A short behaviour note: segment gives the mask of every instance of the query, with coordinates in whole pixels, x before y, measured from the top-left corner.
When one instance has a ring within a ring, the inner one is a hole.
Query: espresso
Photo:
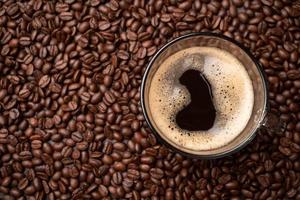
[[[239,135],[243,130],[247,124],[252,113],[254,98],[252,83],[248,74],[243,65],[231,54],[220,49],[211,47],[194,47],[182,50],[170,56],[162,63],[153,76],[150,84],[149,93],[149,108],[152,120],[162,137],[166,140],[183,148],[190,149],[195,151],[204,150],[210,150],[221,147],[227,144]]]

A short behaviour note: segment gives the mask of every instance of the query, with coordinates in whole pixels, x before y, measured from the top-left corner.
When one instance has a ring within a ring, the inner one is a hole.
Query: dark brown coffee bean
[[[122,174],[119,172],[117,172],[113,174],[112,179],[114,183],[118,185],[119,184],[121,184],[123,179],[122,178]]]
[[[29,97],[31,93],[29,89],[25,88],[24,87],[21,91],[20,89],[19,96],[20,98],[25,99]]]
[[[280,48],[279,50],[278,48],[278,53],[281,58],[284,59],[288,59],[290,55],[289,54],[289,53],[282,48]]]
[[[230,5],[229,9],[229,13],[231,17],[235,17],[237,14],[237,10],[235,6],[234,5]]]
[[[134,169],[130,169],[129,168],[127,177],[131,180],[135,180],[139,179],[140,175],[139,171],[138,171]]]
[[[6,10],[7,14],[10,16],[12,16],[18,12],[19,8],[18,4],[14,3],[13,3],[9,5],[8,6]]]
[[[126,167],[122,162],[115,162],[114,165],[114,169],[118,171],[123,171],[127,168]]]
[[[30,45],[31,41],[30,37],[24,37],[26,36],[22,37],[19,39],[19,44],[23,45],[21,46],[26,46]]]
[[[261,175],[257,177],[257,179],[259,183],[262,187],[268,187],[270,185],[270,181],[268,176],[264,175]]]
[[[34,178],[33,183],[33,185],[37,191],[42,190],[42,184],[40,179],[38,178]]]
[[[120,59],[124,60],[128,60],[129,59],[129,55],[126,51],[122,50],[120,50],[117,55]]]
[[[135,32],[129,31],[128,31],[126,35],[126,39],[133,41],[136,41],[138,37],[138,36]]]
[[[108,194],[108,190],[104,185],[100,185],[98,190],[100,194],[102,197],[106,197]]]
[[[62,70],[67,67],[67,63],[63,60],[59,60],[59,61],[55,63],[55,68],[59,70]]]
[[[69,103],[68,101],[68,106],[69,110],[73,111],[77,109],[78,105],[75,101],[70,101]]]
[[[65,12],[69,10],[69,5],[66,3],[59,3],[55,4],[55,9],[58,13]]]
[[[44,75],[44,77],[43,75],[39,81],[39,83],[38,83],[41,88],[43,88],[47,86],[50,82],[51,79],[50,78],[48,75]]]
[[[159,0],[148,3],[141,1],[106,1],[94,0],[86,4],[72,0],[61,2],[45,2],[38,0],[31,3],[4,1],[0,7],[0,56],[0,148],[2,165],[0,169],[0,193],[9,198],[22,199],[26,197],[30,199],[139,199],[143,198],[188,199],[287,199],[299,199],[297,173],[300,169],[298,158],[300,150],[300,121],[299,93],[300,86],[298,69],[300,30],[296,2],[272,0],[243,1],[239,0],[224,0],[219,2],[206,0],[186,1],[165,1]],[[139,88],[146,65],[159,48],[175,37],[192,32],[211,31],[229,36],[250,49],[260,63],[266,73],[269,84],[270,107],[272,111],[277,112],[282,120],[288,122],[284,135],[263,132],[243,151],[238,152],[235,160],[230,157],[209,161],[185,159],[163,147],[147,127],[139,104],[140,96]]]
[[[94,94],[91,98],[91,103],[95,104],[100,102],[102,98],[102,94],[101,93],[98,93]]]
[[[72,137],[71,135],[72,140],[74,140],[76,142],[81,142],[83,138],[80,132],[76,132],[72,133]]]
[[[161,179],[164,175],[164,173],[161,169],[157,168],[152,168],[150,171],[150,175],[155,178],[157,179]]]
[[[34,194],[36,190],[35,189],[32,185],[28,186],[24,191],[24,192],[26,195],[30,195]]]
[[[31,144],[31,148],[34,149],[38,149],[42,148],[42,141],[40,140],[33,140]]]
[[[24,178],[20,180],[18,184],[18,188],[19,190],[23,190],[28,186],[29,182],[27,179],[28,178]]]
[[[14,108],[10,110],[9,114],[9,118],[14,120],[18,118],[20,115],[20,114],[19,110],[18,110]]]
[[[251,198],[253,197],[253,193],[251,191],[244,189],[241,190],[241,191],[244,197]]]
[[[179,8],[183,9],[184,10],[189,10],[191,8],[192,4],[192,2],[190,1],[185,1],[179,4]]]
[[[297,51],[293,51],[289,56],[290,56],[290,61],[294,63],[296,63],[298,61],[299,57],[299,53]]]
[[[104,98],[109,104],[113,104],[116,100],[114,94],[112,92],[108,91],[104,93]]]
[[[74,15],[70,12],[61,12],[59,15],[60,19],[64,21],[68,21],[72,20],[73,16]]]
[[[236,181],[232,181],[225,184],[225,186],[226,188],[231,190],[236,189],[239,187],[238,182]]]
[[[262,4],[269,6],[272,6],[273,4],[273,0],[261,0]]]
[[[90,24],[87,22],[83,22],[79,24],[78,27],[79,32],[83,33],[87,31],[90,27]]]
[[[110,28],[111,24],[109,22],[105,21],[100,21],[98,25],[100,30],[103,31],[104,31]]]
[[[106,87],[110,87],[112,83],[113,80],[111,76],[107,75],[105,75],[103,81],[103,82]]]
[[[242,12],[238,14],[238,16],[239,20],[243,23],[247,23],[248,21],[248,15],[245,13]]]
[[[17,189],[16,188],[12,188],[10,192],[10,194],[14,197],[20,197],[21,196],[21,192]],[[5,193],[7,193],[6,191]]]

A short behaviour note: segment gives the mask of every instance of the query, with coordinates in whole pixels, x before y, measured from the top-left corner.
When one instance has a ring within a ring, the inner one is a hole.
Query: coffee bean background
[[[243,199],[300,199],[300,59],[300,5],[290,0],[121,0],[104,1],[100,0],[77,1],[73,0],[45,1],[39,0],[24,1],[3,0],[0,3],[0,199],[38,200],[71,199]],[[204,31],[220,33],[236,40],[249,48],[262,65],[270,83],[270,108],[287,123],[287,130],[282,134],[266,131],[260,131],[254,141],[240,152],[225,158],[207,161],[189,159],[171,151],[158,143],[145,122],[140,105],[140,89],[141,79],[147,63],[160,46],[173,38],[189,33]]]

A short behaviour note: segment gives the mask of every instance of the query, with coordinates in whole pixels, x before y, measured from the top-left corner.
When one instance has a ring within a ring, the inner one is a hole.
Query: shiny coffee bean
[[[0,196],[9,199],[142,199],[299,199],[299,183],[300,122],[299,91],[300,87],[299,54],[300,31],[299,6],[293,1],[263,0],[248,1],[234,0],[211,1],[207,0],[133,1],[119,0],[104,1],[96,0],[86,3],[70,0],[58,2],[36,0],[31,2],[4,1],[0,3],[0,73]],[[146,65],[158,49],[168,41],[186,33],[203,31],[220,33],[234,39],[250,50],[263,67],[269,82],[270,109],[278,114],[282,120],[287,122],[287,130],[281,135],[265,130],[258,132],[254,141],[243,150],[229,157],[212,161],[192,160],[175,153],[160,144],[147,126],[141,111],[139,90],[143,73]]]

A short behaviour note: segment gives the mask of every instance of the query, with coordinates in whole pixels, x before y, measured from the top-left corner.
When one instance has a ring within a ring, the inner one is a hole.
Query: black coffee
[[[247,124],[252,112],[253,104],[254,100],[252,84],[251,80],[244,66],[231,54],[220,49],[211,47],[191,47],[180,51],[170,56],[162,62],[151,80],[149,92],[149,106],[152,119],[162,135],[181,147],[196,150],[208,150],[217,148],[226,145],[241,133]]]
[[[202,73],[197,70],[191,69],[184,72],[180,78],[179,82],[186,87],[190,94],[191,102],[185,107],[177,113],[176,118],[176,122],[179,127],[186,130],[193,131],[206,130],[210,129],[213,125],[216,117],[216,110],[213,103],[212,96],[211,87],[208,81]]]

